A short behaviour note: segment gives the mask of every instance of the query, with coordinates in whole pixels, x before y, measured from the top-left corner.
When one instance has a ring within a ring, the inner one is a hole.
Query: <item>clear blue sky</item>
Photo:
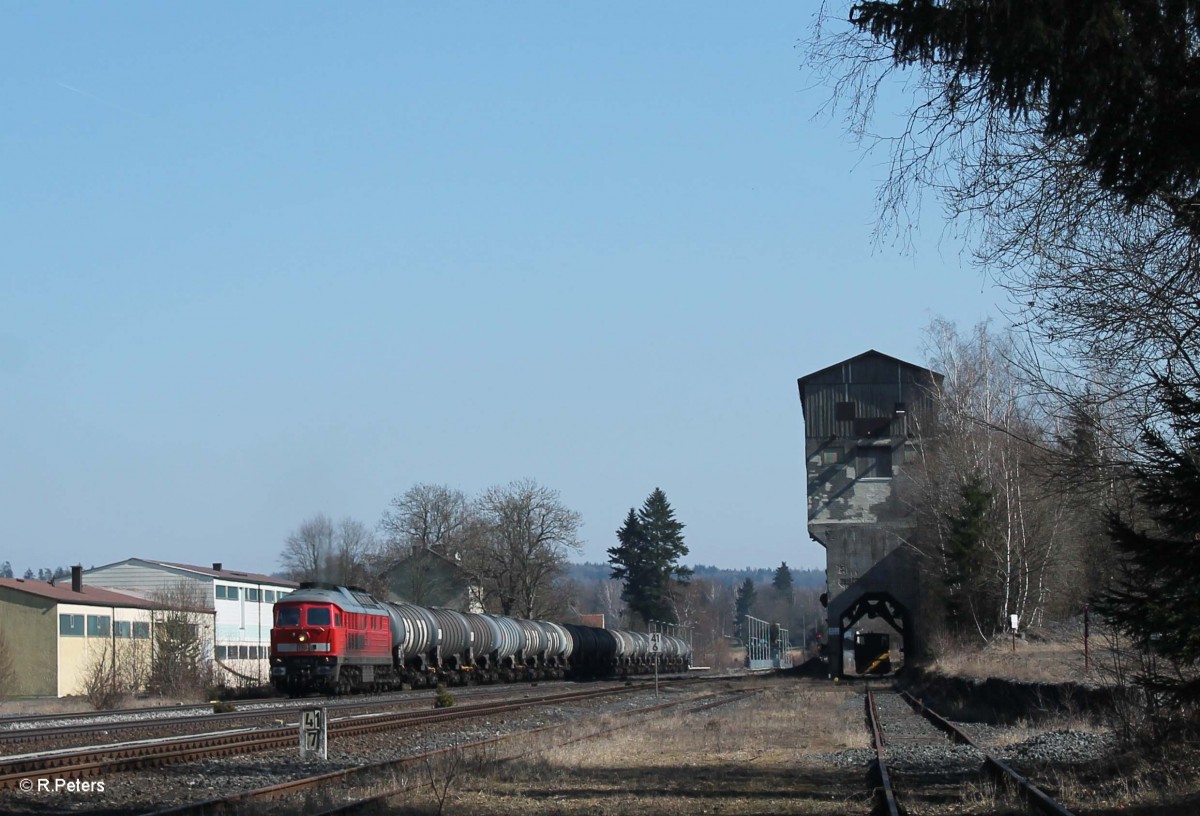
[[[826,95],[801,68],[813,4],[606,3],[602,4],[6,3],[0,34],[0,423],[0,557],[18,568],[108,562],[136,556],[273,571],[285,535],[317,511],[375,524],[391,498],[418,481],[449,484],[470,493],[526,476],[554,489],[584,517],[585,559],[602,561],[627,510],[662,486],[684,524],[692,564],[824,567],[824,553],[805,533],[803,431],[795,378],[871,348],[922,363],[922,329],[936,315],[970,325],[993,314],[996,297],[960,259],[933,213],[911,254],[871,241],[884,156],[864,159],[834,120],[813,117]]]

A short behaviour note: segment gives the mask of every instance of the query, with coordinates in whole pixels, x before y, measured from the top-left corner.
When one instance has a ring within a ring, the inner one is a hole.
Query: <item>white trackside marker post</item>
[[[649,634],[649,651],[652,656],[654,661],[655,679],[655,689],[656,699],[658,699],[659,692],[658,675],[658,671],[659,657],[662,652],[662,633],[657,632]]]
[[[316,755],[323,759],[327,759],[327,720],[325,708],[301,709],[299,730],[300,742],[300,757],[306,760],[309,756]]]

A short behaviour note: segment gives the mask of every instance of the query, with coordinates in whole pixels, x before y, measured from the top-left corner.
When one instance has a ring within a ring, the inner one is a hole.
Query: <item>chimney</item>
[[[223,566],[221,562],[213,562],[212,567],[214,571],[218,572],[222,571],[222,566]]]
[[[82,592],[82,565],[75,565],[71,567],[71,588],[73,592]]]

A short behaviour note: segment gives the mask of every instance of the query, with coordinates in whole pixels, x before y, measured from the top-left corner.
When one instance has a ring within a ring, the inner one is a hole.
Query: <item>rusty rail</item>
[[[872,732],[874,747],[876,754],[876,764],[880,779],[880,790],[887,816],[900,816],[892,781],[886,765],[886,752],[883,728],[879,716],[873,690],[867,685],[865,701],[867,719]]]
[[[956,742],[974,747],[985,756],[985,766],[1002,777],[1010,779],[1022,792],[1032,807],[1039,812],[1048,816],[1074,816],[1070,811],[1042,791],[1031,781],[1000,760],[984,750],[957,726],[927,707],[924,703],[905,691],[901,691],[900,695],[910,706]]]

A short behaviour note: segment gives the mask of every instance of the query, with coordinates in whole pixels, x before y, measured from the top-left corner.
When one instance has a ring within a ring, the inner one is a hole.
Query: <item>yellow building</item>
[[[129,687],[140,689],[148,678],[154,647],[154,627],[161,618],[159,605],[143,597],[82,584],[81,568],[73,566],[71,582],[52,583],[26,579],[0,579],[0,641],[13,670],[13,681],[2,693],[8,697],[84,695],[88,679],[103,671],[118,675]],[[208,618],[206,627],[202,619],[198,630],[209,632],[207,650],[211,656],[212,611],[196,613]]]

